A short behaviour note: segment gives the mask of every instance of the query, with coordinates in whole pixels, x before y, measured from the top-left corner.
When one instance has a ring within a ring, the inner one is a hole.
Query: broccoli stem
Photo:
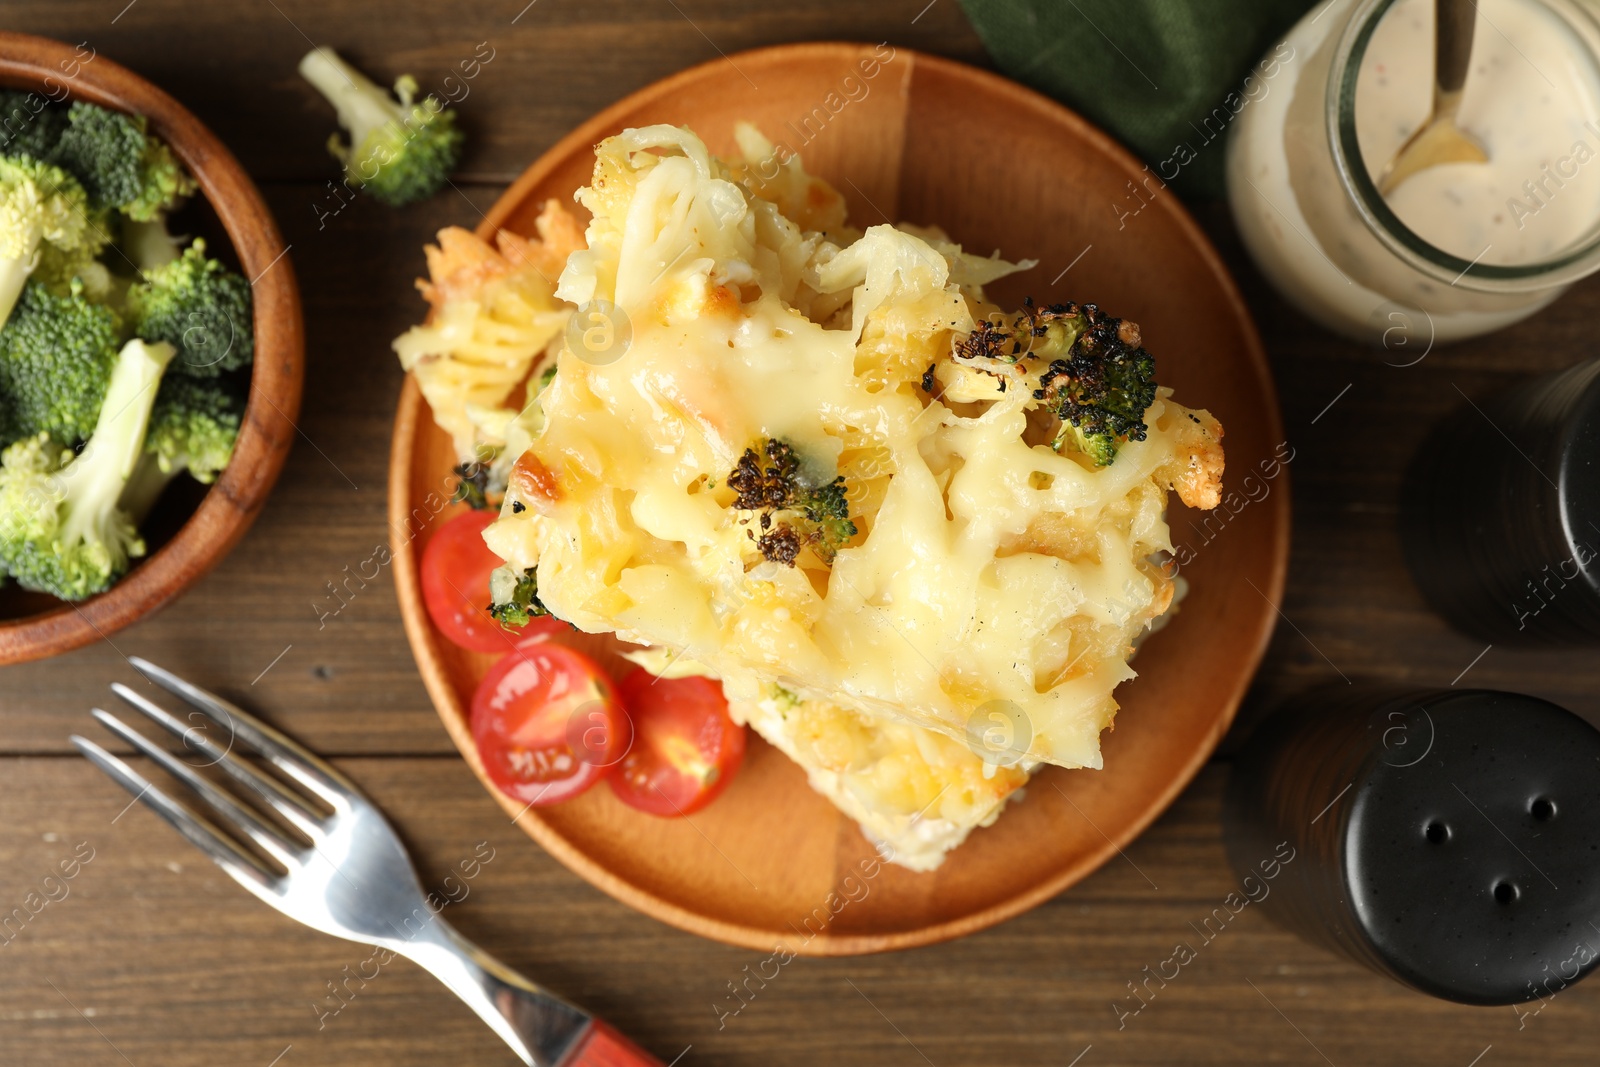
[[[102,527],[110,520],[141,455],[150,414],[162,374],[177,350],[165,341],[149,344],[135,338],[123,347],[112,370],[105,399],[94,431],[85,449],[62,474],[66,482],[65,519],[62,525],[62,541],[71,544],[86,539],[109,540]]]
[[[27,254],[11,259],[0,258],[0,328],[8,321],[26,283],[39,259],[39,244],[42,239],[42,230],[36,227]]]
[[[180,466],[171,466],[169,470],[163,471],[158,456],[147,451],[138,460],[133,472],[121,493],[117,506],[132,519],[136,526],[142,526],[146,518],[166,488],[184,469]]]
[[[180,254],[179,241],[170,234],[166,226],[164,215],[158,212],[154,218],[144,221],[124,218],[122,231],[124,249],[140,272],[145,272],[166,265],[176,260]]]
[[[372,131],[388,123],[402,118],[401,110],[385,91],[326,47],[317,47],[300,60],[299,71],[336,109],[339,122],[348,132],[352,149],[359,149]]]

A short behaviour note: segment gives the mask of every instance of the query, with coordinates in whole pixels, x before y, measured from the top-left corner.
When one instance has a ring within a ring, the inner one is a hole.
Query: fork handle
[[[498,961],[461,935],[437,913],[413,938],[388,946],[430,972],[463,1000],[531,1067],[661,1067],[660,1061],[643,1052],[609,1025],[547,991]]]
[[[598,1019],[592,1019],[589,1027],[560,1067],[662,1067],[661,1062],[634,1044],[608,1024]]]

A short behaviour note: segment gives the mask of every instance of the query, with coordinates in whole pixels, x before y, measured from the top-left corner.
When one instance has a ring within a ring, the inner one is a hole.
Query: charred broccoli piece
[[[533,618],[551,614],[538,597],[536,572],[533,567],[521,572],[507,564],[491,572],[489,585],[492,603],[488,611],[506,629],[519,629],[527,625]]]
[[[1062,422],[1053,446],[1058,452],[1068,448],[1088,454],[1098,467],[1113,462],[1121,443],[1145,438],[1148,428],[1142,417],[1155,398],[1154,357],[1140,346],[1140,331],[1136,323],[1105,315],[1095,304],[1058,304],[1035,310],[1030,301],[1022,317],[1027,323],[1034,357],[1049,359],[1048,366],[1042,371],[1033,397],[1046,403]]]
[[[484,510],[493,506],[490,497],[490,464],[476,460],[458,464],[451,469],[457,480],[456,488],[451,498],[451,503],[464,503],[474,510]]]
[[[858,532],[850,516],[844,476],[840,475],[823,484],[811,484],[802,474],[800,461],[792,446],[780,440],[768,438],[745,451],[725,482],[737,495],[733,505],[739,509],[758,513],[761,536],[751,533],[761,554],[768,560],[794,566],[802,548],[809,546],[822,562],[831,564],[838,550]]]

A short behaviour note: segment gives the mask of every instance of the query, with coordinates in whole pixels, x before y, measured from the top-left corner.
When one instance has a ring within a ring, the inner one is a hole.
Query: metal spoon
[[[1470,63],[1474,33],[1476,12],[1473,0],[1435,0],[1435,69],[1433,106],[1430,116],[1407,140],[1381,173],[1377,182],[1380,194],[1387,196],[1405,180],[1419,171],[1441,164],[1456,162],[1487,163],[1487,155],[1479,143],[1459,129],[1455,121]]]

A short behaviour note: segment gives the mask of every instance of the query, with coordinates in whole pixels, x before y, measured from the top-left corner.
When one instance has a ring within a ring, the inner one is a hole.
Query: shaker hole
[[[1449,839],[1450,834],[1449,830],[1443,823],[1435,821],[1428,824],[1425,829],[1425,836],[1428,841],[1435,844],[1443,843]]]
[[[1508,882],[1500,882],[1494,887],[1493,894],[1496,901],[1503,905],[1508,905],[1516,900],[1520,894],[1516,886]]]
[[[1543,821],[1551,819],[1556,814],[1556,808],[1553,802],[1547,797],[1538,797],[1531,802],[1530,813],[1536,820]]]

